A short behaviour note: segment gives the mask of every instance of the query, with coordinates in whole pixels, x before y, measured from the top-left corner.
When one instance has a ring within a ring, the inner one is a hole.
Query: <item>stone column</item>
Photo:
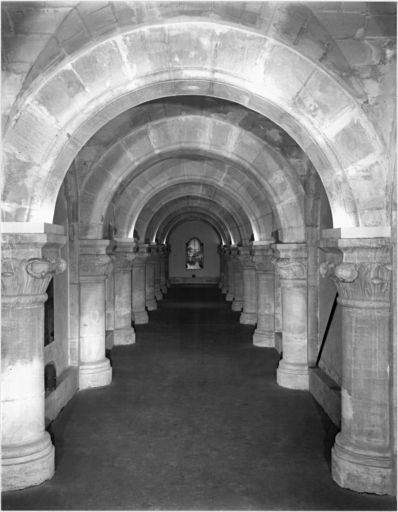
[[[232,246],[227,247],[226,251],[227,255],[228,279],[226,299],[227,302],[233,301],[235,293],[235,288],[234,265],[233,255],[237,253],[237,246]]]
[[[256,271],[254,263],[251,256],[251,246],[243,246],[239,248],[239,258],[242,269],[243,283],[243,310],[240,317],[240,324],[256,325],[257,321],[257,294]]]
[[[105,356],[105,280],[107,275],[111,270],[111,260],[106,251],[109,240],[80,240],[80,259],[79,263],[81,308],[80,315],[80,354],[79,377],[79,389],[104,386],[110,384],[112,377],[112,371],[109,360]]]
[[[115,316],[115,279],[114,272],[110,272],[107,276],[105,282],[105,293],[106,315],[105,321],[106,341],[106,349],[112,349],[114,342]],[[113,269],[114,257],[111,251],[115,245],[113,241],[110,241],[110,244],[107,248],[107,252],[111,260]]]
[[[243,284],[243,275],[241,263],[238,254],[242,247],[236,247],[236,251],[233,251],[233,258],[234,280],[234,299],[232,303],[232,311],[240,312],[243,307],[243,297],[244,293]]]
[[[274,254],[271,247],[272,241],[267,242],[255,242],[253,245],[253,260],[256,269],[257,287],[257,327],[253,335],[253,345],[261,347],[266,347],[275,348],[275,321],[274,317],[275,311],[275,297],[274,288],[275,272],[273,262],[274,258]]]
[[[146,263],[146,306],[149,312],[157,309],[157,304],[155,294],[155,249],[153,245],[148,245],[148,252],[149,256]]]
[[[148,249],[148,245],[144,244],[138,245],[138,250],[133,261],[132,276],[132,319],[136,325],[148,323],[148,314],[146,310],[146,263],[149,256]]]
[[[392,264],[391,257],[390,240],[382,238],[372,239],[342,239],[322,241],[322,246],[329,258],[321,265],[321,275],[330,277],[334,282],[338,291],[338,301],[342,308],[342,346],[343,350],[341,400],[342,404],[341,431],[336,437],[332,453],[332,476],[339,485],[356,491],[380,494],[393,493],[393,464],[390,442],[390,410],[389,395],[391,362],[390,357],[392,342],[390,335],[391,310],[390,305],[390,290]]]
[[[52,277],[66,269],[66,262],[59,257],[59,249],[66,243],[63,226],[43,225],[43,231],[49,231],[39,234],[11,232],[14,228],[5,222],[2,226],[2,368],[1,377],[2,451],[2,487],[3,491],[20,489],[40,484],[54,475],[54,449],[49,435],[45,430],[44,347],[44,303],[47,299],[46,290]]]
[[[222,250],[223,271],[222,279],[222,283],[221,290],[222,294],[227,294],[228,290],[228,247],[223,245]]]
[[[219,256],[219,260],[220,266],[219,264],[220,272],[220,277],[217,285],[220,290],[223,288],[224,268],[224,263],[222,246],[220,245],[218,245],[217,250],[217,252]]]
[[[135,257],[136,245],[133,240],[125,241],[117,240],[114,252],[114,270],[115,292],[115,302],[114,317],[115,321],[114,334],[114,345],[127,345],[135,343],[135,331],[131,325],[132,317],[132,264]]]
[[[165,245],[160,245],[159,248],[160,273],[160,290],[162,294],[166,294],[168,289],[167,290],[166,269],[166,258],[167,258]]]
[[[277,371],[277,382],[280,386],[292,389],[309,390],[309,376],[307,352],[307,248],[305,244],[276,244],[279,258],[274,260],[281,282],[282,302],[282,335],[283,357],[279,364]]]
[[[165,250],[164,248],[165,254],[165,270],[166,282],[166,286],[168,289],[171,285],[169,277],[169,256],[171,251],[170,247],[166,244],[165,245]]]
[[[160,247],[155,243],[152,247],[154,266],[154,292],[156,300],[162,300],[163,297],[161,289],[161,267],[160,258],[161,260]]]

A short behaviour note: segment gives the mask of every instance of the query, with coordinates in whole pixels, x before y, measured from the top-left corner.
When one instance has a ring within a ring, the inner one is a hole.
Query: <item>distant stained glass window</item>
[[[203,269],[203,243],[197,238],[191,238],[186,244],[186,269]]]

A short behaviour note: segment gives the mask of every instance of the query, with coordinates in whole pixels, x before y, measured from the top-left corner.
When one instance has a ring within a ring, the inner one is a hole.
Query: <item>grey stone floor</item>
[[[230,305],[222,301],[218,290],[207,288],[171,288],[158,311],[150,313],[150,325],[138,326],[135,346],[114,348],[112,352],[114,379],[110,387],[81,392],[70,402],[51,426],[56,450],[56,473],[51,481],[27,490],[4,493],[2,504],[4,510],[337,510],[396,510],[396,503],[393,497],[361,494],[339,488],[330,477],[330,450],[336,430],[308,393],[283,389],[274,382],[279,355],[273,350],[254,347],[251,342],[253,328],[238,324],[239,314],[230,311]]]

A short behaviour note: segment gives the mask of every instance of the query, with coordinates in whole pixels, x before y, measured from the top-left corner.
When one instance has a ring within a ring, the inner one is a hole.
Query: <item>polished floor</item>
[[[112,355],[114,378],[110,387],[79,392],[52,424],[51,431],[56,448],[56,473],[51,481],[27,490],[4,493],[2,504],[4,510],[339,510],[396,510],[396,503],[393,497],[361,494],[339,488],[330,477],[330,450],[336,430],[308,392],[281,389],[274,381],[279,357],[275,350],[255,348],[251,342],[253,328],[238,324],[239,314],[233,313],[216,288],[171,288],[157,311],[150,313],[150,324],[136,327],[137,341],[133,346],[113,348]]]

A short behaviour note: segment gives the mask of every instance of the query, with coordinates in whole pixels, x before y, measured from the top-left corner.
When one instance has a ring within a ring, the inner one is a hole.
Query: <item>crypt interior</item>
[[[397,304],[396,199],[396,4],[392,2],[307,2],[149,1],[59,2],[2,2],[2,367],[1,384],[3,509],[101,509],[394,510],[396,490],[396,308]]]

